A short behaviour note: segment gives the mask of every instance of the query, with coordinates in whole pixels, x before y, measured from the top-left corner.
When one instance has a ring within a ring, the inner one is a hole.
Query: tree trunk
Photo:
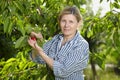
[[[95,64],[93,60],[94,59],[90,59],[91,67],[93,75],[93,80],[100,80],[98,78],[96,69]]]

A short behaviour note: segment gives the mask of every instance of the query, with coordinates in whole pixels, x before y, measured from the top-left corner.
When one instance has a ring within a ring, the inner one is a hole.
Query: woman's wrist
[[[36,50],[39,52],[43,51],[43,50],[36,42],[34,45]]]

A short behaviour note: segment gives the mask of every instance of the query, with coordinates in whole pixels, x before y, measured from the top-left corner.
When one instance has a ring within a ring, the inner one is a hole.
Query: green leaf
[[[41,0],[35,0],[36,4],[36,5],[40,5],[41,1],[40,3]]]
[[[24,4],[20,1],[13,1],[14,5],[23,13],[24,13],[24,8],[22,4]]]
[[[29,34],[31,33],[33,29],[31,25],[30,24],[26,24],[25,29],[26,33]]]
[[[24,55],[21,55],[21,58],[23,62],[26,62],[26,57],[25,59]]]
[[[4,11],[7,6],[8,6],[7,1],[2,0],[0,3],[1,9],[1,11]]]
[[[25,62],[21,61],[19,64],[19,68],[20,70],[24,70],[24,66],[27,64]]]
[[[15,7],[12,3],[10,6],[8,6],[9,11],[13,14],[16,14],[16,5]]]
[[[22,43],[23,45],[24,40],[26,37],[27,36],[22,36],[16,41],[15,48],[21,48]]]
[[[8,34],[11,35],[13,27],[13,23],[11,21],[10,24],[8,28]]]
[[[6,64],[11,62],[16,61],[16,58],[11,58],[7,60],[6,63]]]
[[[89,37],[93,36],[93,31],[91,30],[89,31],[88,32],[87,36],[89,39]]]
[[[30,64],[28,66],[29,68],[35,66],[37,64],[31,61],[27,64]]]
[[[116,47],[120,47],[120,44],[117,43],[120,43],[120,34],[118,28],[114,31],[113,38],[113,40]]]
[[[4,73],[2,72],[7,73],[7,71],[10,67],[12,64],[13,63],[9,63],[5,64],[5,65],[2,70],[1,73]]]
[[[113,6],[118,9],[120,8],[120,4],[116,2],[115,3],[114,1]]]
[[[10,23],[10,19],[8,18],[7,17],[4,23],[4,33],[8,33],[7,30],[8,32],[8,28]]]
[[[24,37],[25,35],[25,33],[24,24],[22,20],[18,20],[18,23],[17,21],[19,31],[21,32]]]
[[[114,5],[110,2],[110,9],[113,9]]]
[[[4,66],[5,64],[5,62],[3,60],[1,63],[0,61],[0,66]]]
[[[105,62],[104,58],[100,55],[96,55],[95,63],[96,62],[98,64],[100,68],[104,69],[105,67]]]

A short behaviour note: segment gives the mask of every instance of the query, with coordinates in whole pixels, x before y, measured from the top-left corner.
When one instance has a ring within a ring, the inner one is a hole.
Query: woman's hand
[[[31,32],[31,36],[34,37],[39,38],[41,41],[43,38],[43,37],[41,33],[39,33]]]
[[[29,45],[35,50],[39,51],[43,51],[41,47],[38,46],[37,42],[35,37],[29,37],[28,42]]]
[[[44,53],[43,49],[37,44],[36,38],[39,38],[41,40],[43,39],[42,35],[40,33],[37,34],[37,33],[34,32],[31,32],[31,35],[30,38],[28,39],[28,43],[36,52],[34,53],[34,55],[32,55],[35,58],[36,54],[41,56],[42,59],[47,63],[51,69],[53,69],[53,62],[55,61],[52,58],[49,57]],[[37,53],[35,54],[35,53]]]
[[[35,49],[37,47],[35,45],[37,42],[35,37],[29,37],[28,42],[28,43],[31,47]]]

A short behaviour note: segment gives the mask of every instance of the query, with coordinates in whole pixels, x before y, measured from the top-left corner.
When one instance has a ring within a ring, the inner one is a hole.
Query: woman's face
[[[63,15],[60,21],[60,26],[61,30],[65,37],[66,36],[74,36],[78,27],[79,22],[77,21],[76,17],[72,14],[66,14],[64,15]]]

